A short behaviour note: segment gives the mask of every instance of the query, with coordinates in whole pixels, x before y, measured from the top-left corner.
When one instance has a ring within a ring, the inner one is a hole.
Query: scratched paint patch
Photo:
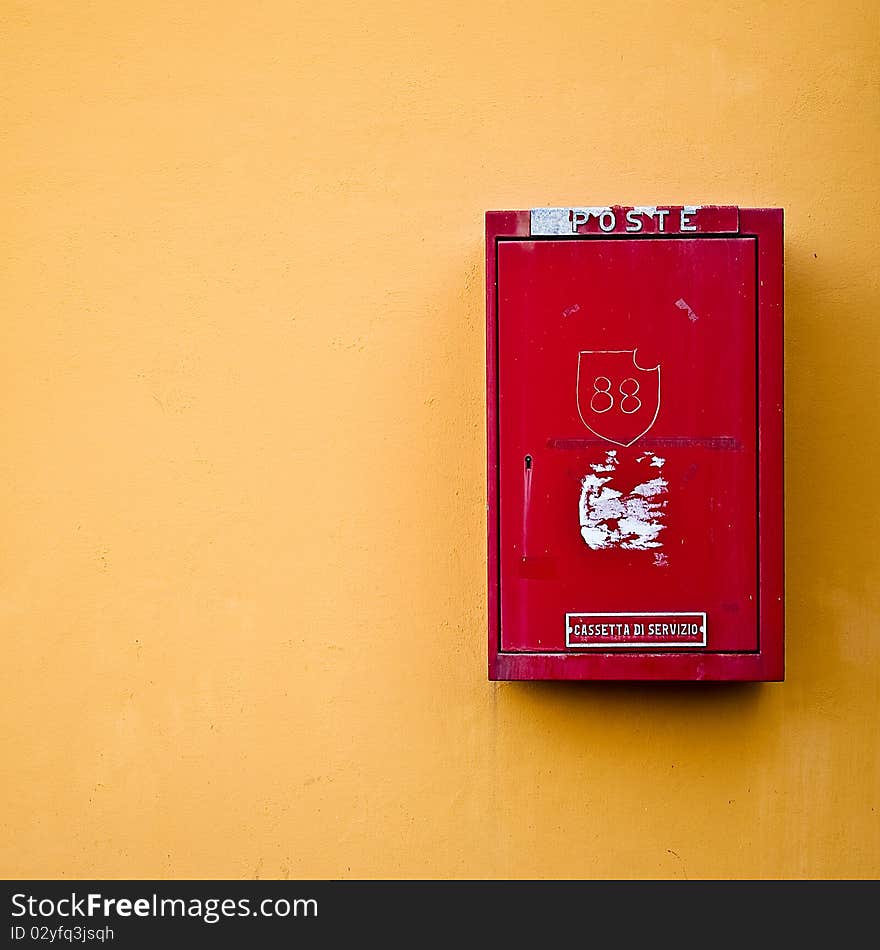
[[[679,309],[687,312],[689,320],[693,323],[699,319],[698,315],[693,310],[683,298],[680,298],[675,301],[675,306]]]
[[[647,451],[638,456],[635,463],[638,480],[631,487],[622,485],[618,470],[620,460],[617,450],[609,450],[603,461],[590,465],[591,473],[584,476],[581,482],[579,513],[581,537],[593,551],[617,547],[626,550],[648,550],[663,547],[658,535],[666,528],[664,523],[667,503],[668,483],[662,474],[665,459]]]

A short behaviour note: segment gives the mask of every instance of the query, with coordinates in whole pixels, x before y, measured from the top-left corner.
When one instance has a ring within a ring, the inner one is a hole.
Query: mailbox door
[[[581,656],[579,676],[691,678],[672,657],[698,657],[703,676],[711,658],[761,656],[759,504],[762,478],[758,452],[759,335],[758,240],[753,234],[631,237],[623,235],[498,240],[495,249],[497,412],[497,653],[554,659]]]

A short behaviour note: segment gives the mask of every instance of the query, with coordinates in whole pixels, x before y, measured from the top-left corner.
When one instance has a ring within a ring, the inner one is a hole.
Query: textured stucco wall
[[[3,642],[2,873],[11,876],[833,876],[877,874],[880,649],[877,252],[880,7],[874,2],[328,3],[5,3],[0,11],[3,45],[0,414],[0,628]],[[565,204],[729,203],[786,207],[788,679],[783,686],[712,688],[488,684],[485,672],[483,210]]]

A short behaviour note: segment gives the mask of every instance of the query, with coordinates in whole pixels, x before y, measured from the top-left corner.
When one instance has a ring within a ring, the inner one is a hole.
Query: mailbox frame
[[[778,208],[705,207],[708,228],[673,230],[633,235],[624,229],[628,208],[617,206],[589,211],[608,214],[600,230],[583,228],[571,234],[532,234],[531,211],[490,211],[486,213],[486,283],[488,583],[488,674],[490,680],[782,681],[784,675],[783,298],[783,210]],[[756,414],[758,465],[757,531],[758,541],[758,650],[746,652],[702,652],[694,650],[586,650],[567,652],[504,652],[501,648],[500,508],[498,350],[498,245],[503,241],[665,240],[710,238],[723,236],[751,237],[756,241],[757,410]],[[667,206],[670,221],[682,212],[682,206]],[[612,220],[618,222],[611,230],[603,226]],[[681,222],[692,222],[681,213]]]

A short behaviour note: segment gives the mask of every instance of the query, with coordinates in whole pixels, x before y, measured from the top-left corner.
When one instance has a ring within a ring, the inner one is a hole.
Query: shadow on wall
[[[865,672],[865,656],[880,624],[880,595],[876,579],[880,565],[880,549],[875,541],[880,531],[880,510],[873,500],[876,492],[880,419],[877,407],[876,298],[865,280],[866,272],[841,248],[838,259],[824,263],[818,254],[806,246],[786,253],[786,558],[787,686],[807,696],[839,692],[839,701],[845,704],[854,697],[847,681],[852,673]]]

